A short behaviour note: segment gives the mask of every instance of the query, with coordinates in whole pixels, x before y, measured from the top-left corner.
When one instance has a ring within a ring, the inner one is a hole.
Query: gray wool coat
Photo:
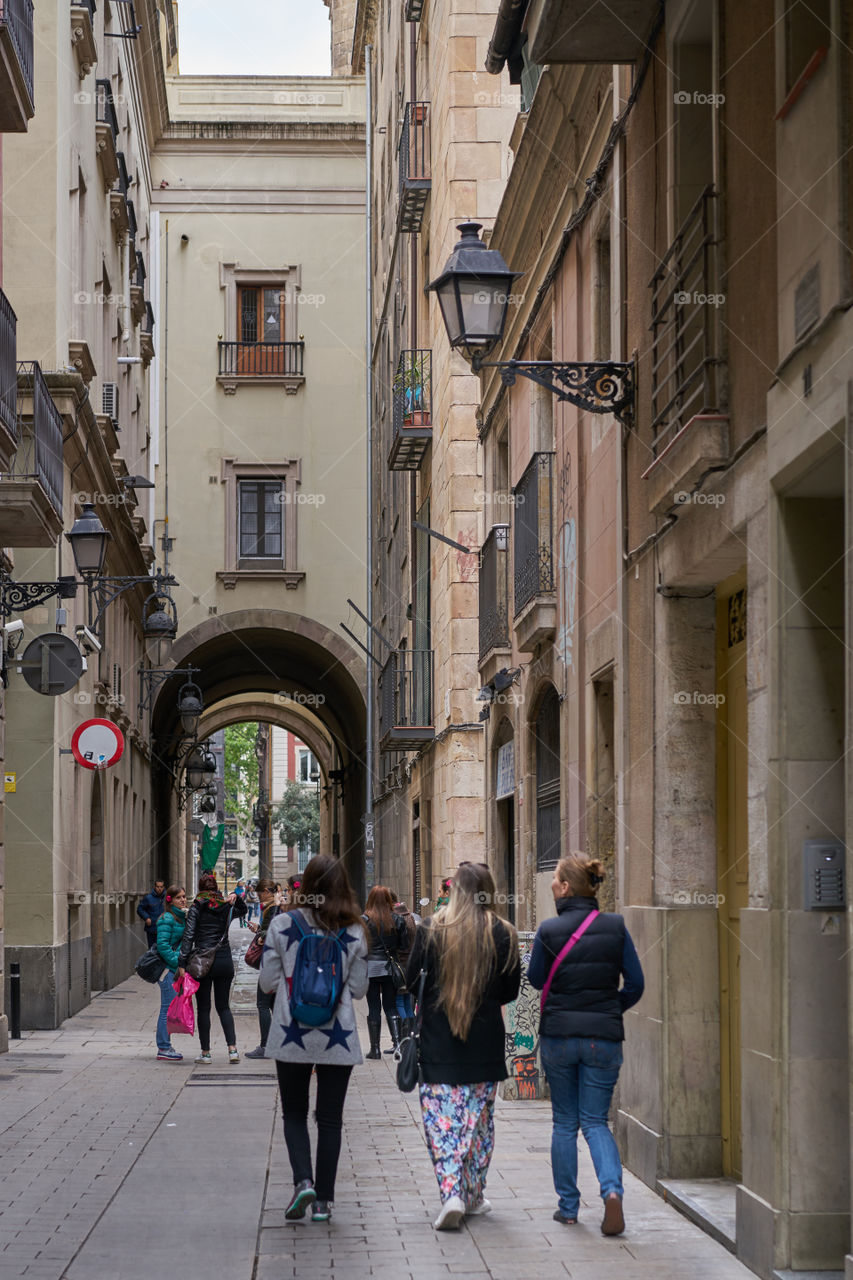
[[[288,979],[292,978],[301,932],[289,912],[274,917],[266,936],[259,979],[261,989],[266,992],[276,992],[265,1056],[285,1062],[351,1066],[362,1063],[363,1059],[352,1000],[364,997],[368,988],[367,965],[368,941],[360,925],[350,925],[341,940],[344,945],[343,984],[341,998],[331,1021],[317,1028],[307,1027],[293,1020],[290,1011]],[[319,930],[319,925],[310,909],[300,908],[306,923]]]

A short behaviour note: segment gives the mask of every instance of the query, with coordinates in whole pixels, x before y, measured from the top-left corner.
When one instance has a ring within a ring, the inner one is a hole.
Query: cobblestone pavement
[[[156,990],[135,978],[100,996],[58,1030],[27,1033],[0,1062],[0,1280],[147,1280],[164,1272],[188,1280],[296,1280],[385,1277],[389,1280],[612,1280],[740,1280],[753,1274],[626,1172],[626,1234],[609,1240],[599,1234],[601,1208],[591,1164],[581,1141],[582,1221],[574,1228],[560,1227],[551,1217],[555,1203],[549,1167],[550,1117],[545,1103],[498,1103],[496,1154],[488,1184],[493,1215],[466,1222],[460,1233],[436,1233],[431,1225],[439,1207],[436,1184],[423,1139],[416,1095],[404,1096],[395,1089],[390,1058],[356,1068],[348,1097],[334,1220],[329,1224],[283,1221],[291,1181],[282,1138],[272,1063],[247,1061],[228,1067],[218,1026],[214,1028],[212,1066],[194,1066],[197,1039],[181,1045],[188,1057],[176,1065],[156,1061],[153,1036],[158,1001]],[[238,1042],[244,1050],[256,1044],[255,976],[242,965],[235,990]],[[249,933],[234,929],[231,940],[245,948]]]

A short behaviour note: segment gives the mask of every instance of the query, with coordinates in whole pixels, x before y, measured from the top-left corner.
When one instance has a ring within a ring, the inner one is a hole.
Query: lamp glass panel
[[[459,308],[454,279],[449,279],[435,289],[437,295],[449,341],[451,346],[456,346],[462,334],[462,316]]]
[[[493,278],[462,277],[458,281],[464,332],[468,341],[481,342],[493,344],[500,341],[507,302],[507,281]]]
[[[106,532],[100,533],[82,533],[74,535],[72,543],[72,550],[76,567],[81,576],[100,574],[103,564],[106,548]]]

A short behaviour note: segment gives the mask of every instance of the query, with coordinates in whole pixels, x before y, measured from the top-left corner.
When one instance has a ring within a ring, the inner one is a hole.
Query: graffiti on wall
[[[540,993],[532,987],[526,978],[535,933],[519,933],[522,978],[518,998],[505,1007],[506,1064],[509,1075],[502,1088],[502,1097],[513,1100],[533,1100],[543,1097],[543,1079],[541,1075],[538,1054],[538,1036]]]

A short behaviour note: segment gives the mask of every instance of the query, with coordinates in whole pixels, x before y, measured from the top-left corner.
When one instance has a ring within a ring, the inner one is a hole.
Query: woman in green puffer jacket
[[[157,1059],[167,1061],[180,1061],[184,1056],[171,1046],[167,1025],[167,1010],[176,993],[173,983],[175,973],[179,964],[179,952],[186,925],[186,913],[187,897],[183,886],[173,885],[167,889],[164,899],[164,909],[157,922],[157,949],[166,968],[159,981],[161,1003],[156,1032]]]

